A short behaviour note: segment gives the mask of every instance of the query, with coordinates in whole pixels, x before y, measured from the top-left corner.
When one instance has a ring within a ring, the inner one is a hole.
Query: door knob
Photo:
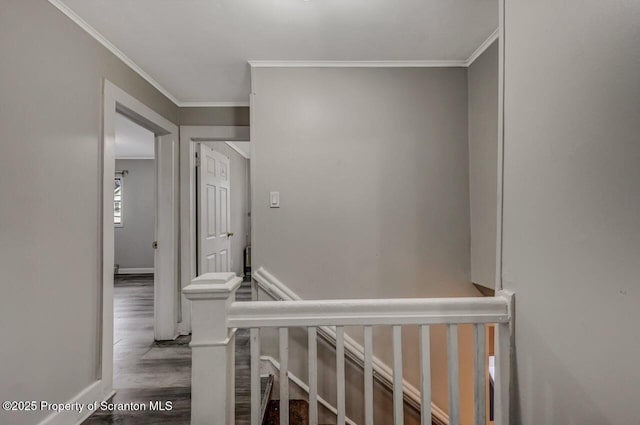
[[[230,237],[234,236],[234,233],[232,232],[227,232],[227,236]]]

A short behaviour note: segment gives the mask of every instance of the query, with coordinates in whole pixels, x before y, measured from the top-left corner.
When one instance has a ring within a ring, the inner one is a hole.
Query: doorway
[[[232,148],[225,142],[196,142],[196,199],[197,257],[196,262],[198,275],[210,272],[231,272],[243,277],[247,269],[247,251],[250,251],[249,206],[249,154],[237,149],[237,144]]]
[[[180,126],[180,189],[181,227],[180,238],[181,260],[181,286],[186,286],[200,273],[210,271],[231,271],[239,275],[245,275],[245,249],[250,246],[250,176],[249,171],[250,157],[249,126]],[[228,203],[225,208],[213,202],[221,198],[213,196],[207,201],[206,185],[199,184],[206,176],[206,170],[213,170],[216,175],[210,183],[209,193],[215,194],[218,190],[210,188],[222,183],[221,174],[226,173],[229,182]],[[182,319],[179,325],[179,331],[183,336],[191,332],[190,316],[190,306],[183,296]],[[206,241],[208,229],[215,229],[219,241],[223,242],[222,247],[199,247],[199,240]],[[221,214],[210,216],[206,213],[198,213],[198,209],[209,205],[213,211],[222,211],[227,214],[224,218]],[[203,146],[207,152],[214,152],[213,162],[197,157]],[[227,168],[225,173],[215,167]],[[212,249],[208,254],[203,248]],[[219,226],[221,217],[223,226]],[[199,172],[204,175],[199,179]],[[216,255],[222,251],[222,256]]]
[[[126,228],[131,216],[127,214],[127,208],[132,208],[129,183],[133,184],[132,163],[117,163],[116,146],[116,131],[118,123],[147,134],[153,141],[153,178],[155,189],[151,188],[154,222],[153,228],[154,238],[150,242],[156,244],[157,248],[151,255],[154,259],[153,265],[149,267],[149,251],[146,258],[139,259],[141,267],[129,267],[129,272],[153,271],[153,339],[158,340],[171,340],[176,338],[180,314],[178,267],[178,230],[178,127],[105,79],[103,87],[103,121],[101,195],[101,247],[100,264],[102,289],[99,304],[100,313],[98,374],[105,395],[113,395],[114,347],[114,287],[116,227]],[[120,186],[119,193],[115,187],[118,182]],[[128,256],[127,261],[134,260]]]
[[[114,224],[114,390],[124,390],[132,385],[132,373],[139,360],[154,340],[154,284],[157,198],[156,187],[155,134],[151,131],[120,113],[116,113],[115,128]]]

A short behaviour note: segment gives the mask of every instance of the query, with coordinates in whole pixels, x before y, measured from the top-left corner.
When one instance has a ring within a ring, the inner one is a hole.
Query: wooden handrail
[[[365,388],[365,416],[370,424],[373,416],[372,379],[381,371],[393,387],[394,422],[398,425],[404,423],[403,404],[406,400],[408,384],[403,378],[401,327],[405,325],[417,325],[420,331],[421,387],[410,399],[417,398],[423,424],[431,424],[433,410],[430,402],[429,349],[429,325],[446,325],[448,361],[450,424],[460,425],[459,407],[457,325],[474,324],[474,363],[478,370],[483,363],[485,348],[485,323],[497,324],[496,351],[496,425],[508,425],[510,417],[509,395],[513,331],[513,294],[501,293],[494,297],[459,298],[308,300],[233,302],[241,278],[226,273],[209,273],[193,280],[192,284],[182,290],[192,304],[193,323],[192,350],[192,425],[214,424],[229,425],[234,423],[233,380],[234,337],[236,328],[251,328],[251,359],[252,424],[260,423],[260,328],[279,328],[280,384],[280,423],[288,423],[288,385],[289,327],[307,327],[309,343],[310,408],[318,403],[316,337],[322,333],[335,335],[336,347],[337,405],[337,424],[346,425],[344,365],[350,351],[362,348],[365,371],[370,375]],[[372,354],[371,326],[393,326],[393,369],[389,373]],[[476,373],[474,377],[474,423],[483,424],[485,420],[483,408],[485,373]],[[344,326],[363,326],[369,341],[364,349],[344,334]],[[312,424],[317,424],[317,415],[310,409]],[[286,296],[286,288],[272,288]]]
[[[411,325],[481,323],[508,323],[510,318],[507,299],[500,297],[479,297],[477,298],[437,298],[415,299],[365,299],[289,301],[285,302],[273,301],[239,302],[231,303],[228,314],[228,326],[232,328],[320,326]]]

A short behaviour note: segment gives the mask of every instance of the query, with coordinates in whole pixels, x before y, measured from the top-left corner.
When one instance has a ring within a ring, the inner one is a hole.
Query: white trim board
[[[248,155],[233,142],[227,141],[226,144],[240,155],[246,159],[250,159],[250,155]]]
[[[498,164],[497,177],[497,198],[496,219],[497,223],[496,242],[496,257],[495,290],[496,293],[503,289],[502,272],[503,267],[502,263],[503,255],[503,205],[504,183],[504,149],[505,129],[504,125],[505,109],[505,46],[506,42],[505,29],[505,0],[499,0],[498,8],[499,10],[499,27],[498,48],[499,52],[498,65],[498,139],[497,160]]]
[[[467,60],[431,60],[383,61],[261,61],[251,60],[247,61],[251,67],[468,67],[499,36],[499,28],[477,48]],[[147,73],[123,52],[60,0],[48,0],[49,2],[117,57],[179,107],[246,107],[250,105],[250,101],[180,101],[157,81]]]
[[[222,101],[218,102],[212,101],[188,101],[184,102],[179,102],[177,105],[180,107],[248,107],[250,102],[246,101]]]
[[[155,272],[155,270],[152,266],[151,268],[118,268],[117,274],[151,274]]]
[[[286,61],[288,60],[277,61],[249,60],[248,62],[251,67],[256,68],[285,67],[290,67],[303,68],[307,67],[322,68],[341,68],[345,67],[354,68],[388,68],[445,67],[467,67],[467,60],[434,60],[388,61]]]
[[[38,425],[81,425],[96,409],[87,410],[88,404],[98,404],[114,395],[114,391],[105,392],[103,381],[98,380],[88,386],[65,403],[66,404],[73,404],[78,403],[83,406],[82,412],[75,410],[70,410],[57,412],[53,412],[42,420]]]
[[[500,29],[498,28],[474,51],[466,61],[466,67],[468,67],[492,45],[495,41],[499,39]]]
[[[284,60],[280,61],[258,60],[249,60],[248,63],[253,68],[268,68],[272,67],[283,68],[293,67],[294,68],[341,68],[345,67],[358,68],[396,68],[451,67],[462,67],[467,68],[489,47],[499,38],[500,32],[499,27],[486,39],[482,43],[466,60],[409,60],[371,61],[294,61]]]
[[[162,202],[162,208],[157,207],[156,222],[156,238],[164,248],[156,251],[155,263],[160,267],[154,287],[154,328],[155,338],[160,340],[176,338],[177,334],[179,311],[177,284],[178,256],[178,205],[177,196],[170,196],[166,193],[174,189],[177,194],[177,173],[170,170],[177,170],[178,127],[106,79],[103,83],[102,133],[100,143],[100,164],[102,168],[99,173],[100,183],[99,201],[100,205],[99,260],[99,272],[100,298],[97,303],[100,314],[99,331],[98,368],[97,373],[105,392],[111,392],[113,384],[113,313],[114,245],[113,209],[113,177],[115,173],[115,118],[117,112],[125,114],[154,132],[156,140],[156,192],[162,190],[164,195],[155,197]]]
[[[276,300],[302,300],[302,298],[295,293],[282,282],[262,267],[252,273],[253,280],[270,296]],[[389,391],[393,391],[393,372],[391,368],[375,356],[372,357],[374,379],[376,380]],[[352,338],[345,334],[344,337],[345,353],[345,357],[351,361],[360,368],[364,369],[364,348]],[[416,410],[420,412],[421,400],[421,392],[405,379],[403,379],[403,394],[404,402]],[[318,329],[318,336],[322,338],[328,343],[335,347],[336,343],[336,335],[334,327],[326,326],[320,326]],[[441,425],[449,425],[449,417],[443,410],[432,402],[431,404],[432,412],[432,420]]]
[[[97,30],[88,23],[60,0],[48,0],[50,4],[54,6],[108,50],[121,60],[134,71],[179,107],[224,107],[249,106],[249,101],[235,102],[216,102],[212,101],[198,102],[184,102],[179,100],[157,81],[146,72],[124,53],[119,49]]]
[[[289,370],[288,373],[289,380],[293,382],[297,386],[305,393],[309,394],[309,386],[306,384],[298,377]],[[323,398],[318,395],[317,398],[318,403],[337,416],[338,412],[336,407],[331,404]],[[270,363],[272,367],[280,371],[280,363],[274,358],[270,356],[260,356],[260,360],[266,362]],[[350,425],[357,425],[354,421],[347,417],[345,417],[345,422]]]
[[[167,90],[120,50],[98,31],[90,25],[60,0],[47,0],[54,6],[96,40],[138,74],[178,106],[180,102]]]

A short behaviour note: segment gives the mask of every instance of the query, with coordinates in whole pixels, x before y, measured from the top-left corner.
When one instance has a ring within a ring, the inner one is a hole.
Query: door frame
[[[164,280],[154,282],[154,331],[156,339],[173,339],[177,336],[178,302],[178,248],[177,243],[179,234],[178,197],[178,127],[108,80],[103,79],[102,133],[99,164],[102,168],[100,175],[99,218],[101,225],[99,231],[99,280],[100,284],[98,309],[99,313],[99,324],[98,377],[102,382],[105,394],[113,394],[113,350],[114,340],[113,333],[114,317],[113,294],[114,254],[113,195],[113,178],[115,171],[115,125],[116,113],[120,113],[155,133],[156,193],[158,200],[156,204],[156,239],[162,243],[161,249],[156,252],[155,270],[162,265]]]
[[[505,19],[505,4],[506,0],[498,0],[498,46],[499,54],[498,61],[498,138],[497,161],[498,165],[497,176],[497,198],[496,219],[497,223],[496,230],[496,256],[495,289],[496,293],[503,289],[503,280],[502,276],[503,268],[503,226],[504,166],[505,124],[505,46],[506,42]]]
[[[197,259],[196,210],[196,200],[195,196],[196,184],[195,161],[195,142],[222,142],[249,141],[249,126],[180,126],[180,253],[181,287],[183,288],[191,282],[197,275],[196,263]],[[182,320],[178,325],[178,332],[182,335],[188,335],[191,331],[191,312],[189,300],[182,296],[181,301]]]

